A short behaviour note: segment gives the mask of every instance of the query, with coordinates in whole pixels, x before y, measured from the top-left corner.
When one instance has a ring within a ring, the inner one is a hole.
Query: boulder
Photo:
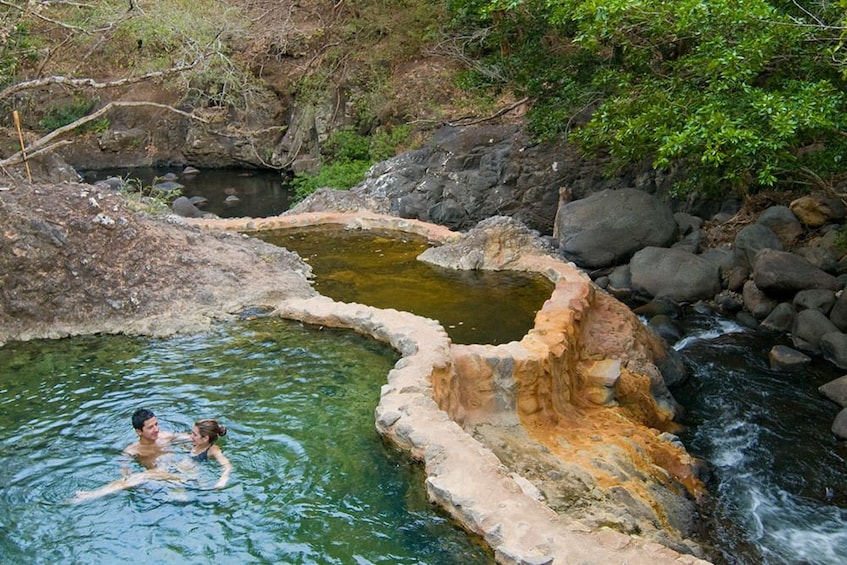
[[[748,312],[744,311],[739,311],[736,316],[736,322],[742,326],[750,329],[755,330],[759,329],[760,325],[759,320],[752,315]]]
[[[174,213],[182,217],[195,218],[200,218],[203,214],[201,210],[195,206],[195,205],[188,197],[180,196],[172,202],[171,207]]]
[[[798,312],[792,327],[792,341],[795,347],[803,351],[815,354],[821,354],[821,339],[825,334],[832,333],[839,333],[838,330],[827,317],[827,316],[818,310],[810,309]]]
[[[769,228],[762,224],[751,224],[741,229],[736,235],[733,246],[735,258],[737,263],[751,267],[753,266],[755,258],[761,250],[766,249],[783,250],[782,243],[777,235]]]
[[[428,248],[417,258],[422,261],[447,268],[468,270],[487,269],[503,269],[517,262],[531,250],[535,253],[541,255],[552,251],[545,246],[545,242],[533,231],[517,220],[504,216],[495,216],[482,221],[474,228],[461,236],[459,240]]]
[[[762,328],[776,332],[783,333],[790,332],[796,315],[796,311],[793,305],[786,302],[782,302],[777,305],[765,318],[761,323]]]
[[[843,408],[837,415],[832,425],[831,430],[834,435],[840,439],[847,439],[847,408]]]
[[[847,332],[847,292],[842,291],[838,296],[829,314],[830,319],[839,330],[843,332]]]
[[[677,224],[671,209],[656,197],[636,189],[603,190],[582,199],[565,203],[559,207],[555,222],[554,236],[558,239],[560,252],[568,259],[584,268],[601,268],[611,266],[627,261],[639,250],[648,247],[667,247],[675,241],[677,234]]]
[[[669,315],[661,314],[650,318],[649,325],[653,330],[669,344],[674,344],[680,340],[682,336],[682,331],[678,324]]]
[[[704,250],[700,255],[701,258],[715,264],[719,269],[724,286],[733,290],[740,289],[743,282],[739,283],[736,288],[730,288],[728,284],[730,280],[730,273],[735,264],[733,251],[730,249],[719,247]],[[746,269],[743,274],[743,279],[746,279],[750,272]]]
[[[646,303],[633,308],[633,312],[640,316],[644,316],[649,319],[655,316],[663,315],[675,319],[679,319],[682,315],[682,309],[678,304],[673,301],[662,298],[656,298]]]
[[[680,236],[686,236],[701,229],[703,224],[702,218],[694,215],[682,212],[678,212],[673,215],[677,223]]]
[[[777,345],[772,348],[769,353],[769,361],[771,369],[780,370],[792,370],[806,366],[811,363],[811,357],[789,347],[781,345]]]
[[[819,392],[843,408],[847,407],[847,374],[838,378],[828,382],[818,388]]]
[[[818,268],[828,273],[832,274],[836,273],[838,262],[838,257],[832,249],[820,246],[813,246],[811,247],[801,247],[793,250],[794,253],[804,258]]]
[[[671,247],[692,253],[698,253],[701,249],[703,238],[703,232],[699,231],[694,231],[688,234],[682,239],[671,246]]]
[[[809,195],[803,196],[791,202],[789,207],[802,224],[811,228],[817,228],[831,222],[837,222],[845,219],[845,206],[840,200],[828,196],[822,193],[817,193]]]
[[[742,310],[744,306],[743,302],[743,298],[739,293],[729,290],[725,290],[717,294],[714,299],[715,303],[723,313],[733,314]]]
[[[801,236],[804,230],[801,223],[793,212],[786,206],[771,206],[764,211],[757,219],[757,223],[761,224],[769,228],[779,238],[783,245],[790,246]]]
[[[163,181],[155,183],[152,188],[156,191],[162,194],[166,195],[172,193],[176,193],[176,191],[181,191],[185,186],[178,182],[171,180],[167,181]]]
[[[819,345],[822,357],[829,362],[842,369],[847,369],[847,334],[835,331],[821,335]]]
[[[798,292],[793,299],[793,305],[798,311],[808,309],[815,309],[819,310],[825,314],[829,314],[836,300],[836,295],[833,290],[823,289],[806,289]]]
[[[661,297],[682,303],[713,298],[721,289],[719,270],[713,263],[703,259],[697,255],[675,248],[647,247],[635,253],[630,263],[633,290],[650,297]]]
[[[753,316],[757,319],[761,320],[766,318],[776,307],[778,303],[776,300],[768,296],[758,288],[754,281],[749,280],[743,285],[742,294],[745,309]]]
[[[758,288],[769,295],[775,297],[783,297],[792,296],[801,290],[813,288],[834,290],[838,290],[838,280],[832,275],[827,273],[816,267],[800,256],[787,252],[770,249],[763,249],[756,256],[753,266],[753,279]]]
[[[632,293],[631,269],[628,263],[614,268],[608,276],[608,282],[607,289],[614,295],[627,295]]]
[[[444,127],[435,131],[426,145],[374,165],[368,172],[364,180],[350,191],[362,197],[386,203],[392,215],[439,223],[457,231],[467,231],[486,218],[499,215],[511,216],[547,236],[551,233],[556,211],[560,203],[560,188],[566,187],[578,194],[599,186],[613,186],[617,181],[600,179],[572,147],[554,144],[537,143],[521,128],[512,124],[487,124],[476,127]]]

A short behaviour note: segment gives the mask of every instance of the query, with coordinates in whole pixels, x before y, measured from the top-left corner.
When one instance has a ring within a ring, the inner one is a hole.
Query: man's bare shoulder
[[[139,443],[137,442],[132,444],[131,444],[124,448],[123,453],[132,456],[136,456],[140,454],[139,447]]]

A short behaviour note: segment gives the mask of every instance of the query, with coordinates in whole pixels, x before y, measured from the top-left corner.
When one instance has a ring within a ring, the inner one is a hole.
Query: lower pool
[[[0,349],[0,559],[4,563],[112,563],[141,561],[162,563],[387,564],[494,564],[490,552],[458,528],[426,500],[421,468],[383,443],[374,428],[373,415],[381,386],[398,355],[389,347],[347,331],[312,328],[277,318],[259,318],[220,326],[208,333],[162,339],[98,336],[10,344]],[[94,489],[120,477],[120,451],[135,439],[129,415],[141,405],[155,411],[163,430],[188,431],[196,418],[218,418],[229,430],[219,444],[235,467],[228,486],[220,491],[211,489],[218,471],[214,462],[205,463],[200,474],[180,483],[154,482],[83,503],[69,503],[76,491]]]

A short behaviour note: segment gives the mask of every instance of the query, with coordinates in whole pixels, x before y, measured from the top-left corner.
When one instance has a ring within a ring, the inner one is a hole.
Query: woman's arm
[[[219,479],[214,486],[215,489],[223,488],[227,483],[232,470],[232,465],[230,461],[223,453],[221,449],[218,446],[214,445],[209,449],[209,456],[217,461],[222,466],[222,472]]]

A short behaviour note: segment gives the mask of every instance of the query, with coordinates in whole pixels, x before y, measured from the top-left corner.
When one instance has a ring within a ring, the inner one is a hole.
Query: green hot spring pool
[[[203,334],[162,339],[97,336],[12,344],[0,349],[0,559],[5,564],[68,563],[353,564],[491,564],[493,556],[426,502],[421,469],[383,443],[374,429],[373,416],[380,388],[397,357],[391,348],[350,332],[312,328],[272,317],[223,325]],[[134,489],[77,504],[67,502],[78,490],[91,490],[120,477],[120,451],[135,439],[129,416],[140,405],[156,411],[162,430],[188,431],[196,418],[217,417],[230,431],[219,444],[235,466],[228,486],[221,490],[211,490],[218,470],[214,462],[205,463],[200,475],[184,483],[148,483]]]

